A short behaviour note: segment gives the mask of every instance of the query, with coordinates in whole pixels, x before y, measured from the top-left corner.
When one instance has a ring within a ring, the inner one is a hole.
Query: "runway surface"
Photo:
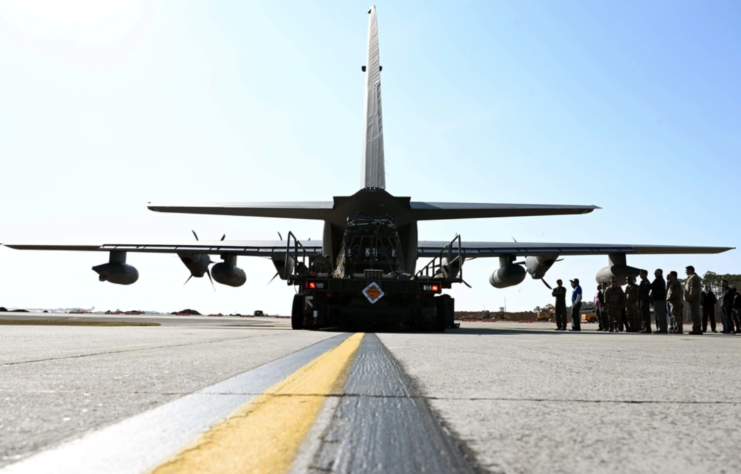
[[[82,320],[151,321],[162,325],[153,327],[0,326],[0,472],[280,472],[667,472],[741,472],[739,421],[741,417],[740,337],[716,335],[694,336],[596,333],[591,325],[582,333],[553,332],[551,324],[464,323],[460,330],[443,333],[352,333],[291,331],[287,320],[268,318],[58,315]],[[56,316],[6,313],[1,318],[44,318]]]

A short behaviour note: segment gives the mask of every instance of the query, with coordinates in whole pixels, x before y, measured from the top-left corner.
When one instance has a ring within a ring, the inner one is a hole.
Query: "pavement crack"
[[[698,405],[714,405],[718,404],[733,405],[740,405],[741,401],[718,401],[664,400],[600,400],[578,399],[560,399],[538,398],[518,398],[496,397],[423,397],[429,400],[454,401],[500,401],[523,402],[546,402],[569,403],[616,404],[675,404]]]

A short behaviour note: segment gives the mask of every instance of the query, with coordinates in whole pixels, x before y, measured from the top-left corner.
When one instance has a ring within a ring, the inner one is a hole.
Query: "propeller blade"
[[[279,276],[279,272],[276,272],[276,273],[270,280],[266,286],[270,285],[275,278]]]
[[[219,240],[224,241],[225,238],[225,234],[223,234],[222,238]]]
[[[545,286],[549,289],[553,289],[552,288],[544,279],[541,279],[541,280]]]
[[[281,234],[279,231],[277,232],[279,237],[282,242],[283,240],[283,239]]]
[[[461,280],[467,287],[471,288],[473,287],[464,280]]]
[[[197,242],[198,240],[199,242],[199,239],[195,231],[193,229],[192,232]]]
[[[193,276],[192,273],[185,282],[183,286],[185,286],[190,280]]]
[[[207,269],[206,272],[208,276],[212,286],[213,290],[216,291],[215,288],[214,284],[210,271],[210,269]]]
[[[515,243],[519,243],[518,242],[512,235],[512,239]]]

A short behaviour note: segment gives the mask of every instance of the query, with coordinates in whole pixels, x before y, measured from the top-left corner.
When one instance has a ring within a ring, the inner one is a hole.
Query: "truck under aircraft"
[[[459,235],[449,242],[418,240],[418,222],[434,220],[587,214],[599,208],[592,205],[513,204],[459,203],[414,201],[409,197],[395,196],[386,191],[381,96],[381,75],[376,8],[369,9],[368,43],[366,64],[362,67],[365,77],[364,147],[362,156],[360,189],[352,196],[336,196],[325,202],[292,202],[185,204],[148,203],[148,209],[158,212],[319,220],[324,223],[322,240],[300,241],[290,232],[285,240],[271,241],[199,240],[156,243],[45,244],[5,243],[8,248],[27,250],[96,251],[109,253],[109,262],[93,267],[101,281],[127,285],[138,281],[138,270],[127,262],[128,253],[168,253],[177,255],[194,278],[206,276],[220,284],[239,288],[246,282],[246,273],[237,265],[239,257],[266,257],[271,259],[281,280],[298,287],[292,303],[292,329],[349,328],[364,325],[380,325],[440,331],[453,327],[454,300],[443,291],[463,282],[464,261],[473,259],[498,258],[499,266],[490,276],[490,284],[496,288],[506,288],[522,283],[526,276],[543,281],[547,272],[561,256],[608,255],[608,265],[597,273],[597,282],[606,282],[613,276],[624,282],[627,277],[638,275],[639,269],[627,265],[627,255],[654,254],[714,254],[728,251],[729,247],[504,242],[465,242]],[[417,268],[419,258],[431,259],[423,267]],[[211,256],[219,256],[220,262],[212,261]]]

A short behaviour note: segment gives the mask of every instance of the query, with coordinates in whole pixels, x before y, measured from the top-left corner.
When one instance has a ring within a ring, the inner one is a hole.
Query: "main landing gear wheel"
[[[291,320],[292,330],[299,330],[303,329],[304,315],[304,296],[298,294],[294,296],[292,307]]]

